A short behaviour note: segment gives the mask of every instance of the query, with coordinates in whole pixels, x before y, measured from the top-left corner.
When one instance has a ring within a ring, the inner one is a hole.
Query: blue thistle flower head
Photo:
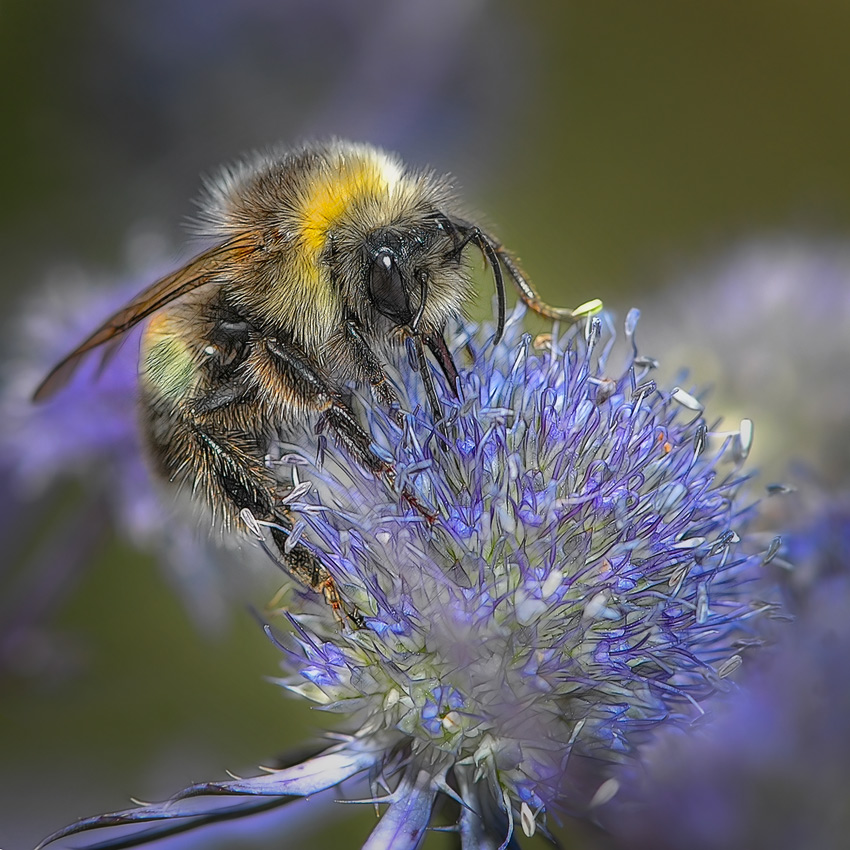
[[[457,828],[464,848],[512,847],[519,832],[546,831],[546,815],[587,810],[616,791],[612,768],[631,759],[656,725],[689,720],[737,667],[754,638],[753,617],[771,607],[759,599],[762,554],[748,551],[744,532],[751,510],[742,499],[742,465],[752,437],[750,422],[729,433],[707,425],[698,399],[683,389],[661,390],[648,376],[655,362],[639,355],[634,340],[637,312],[626,319],[627,363],[618,370],[609,369],[613,341],[601,316],[567,332],[533,339],[522,332],[522,309],[516,309],[496,350],[489,347],[490,330],[467,331],[453,342],[463,365],[458,396],[443,392],[444,419],[433,424],[419,375],[406,368],[395,376],[406,396],[404,420],[371,405],[369,426],[377,450],[394,463],[398,478],[392,485],[364,473],[340,451],[308,452],[295,443],[280,447],[281,475],[292,476],[293,537],[316,552],[330,572],[354,623],[341,624],[327,606],[304,597],[284,615],[292,628],[280,637],[267,626],[284,652],[284,687],[326,710],[345,716],[347,734],[316,758],[263,776],[191,787],[167,803],[82,821],[54,838],[113,823],[196,822],[222,812],[222,795],[235,795],[240,812],[252,810],[245,797],[291,799],[342,785],[366,789],[359,797],[389,804],[366,847],[419,847],[440,794],[459,802]],[[416,499],[398,499],[402,487]]]

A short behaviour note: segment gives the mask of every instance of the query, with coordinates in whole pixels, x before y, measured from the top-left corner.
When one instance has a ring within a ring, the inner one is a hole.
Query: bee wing
[[[217,274],[238,263],[241,258],[260,248],[256,234],[249,233],[240,235],[199,255],[182,268],[160,279],[131,300],[128,304],[108,319],[75,349],[54,367],[37,388],[33,396],[33,401],[42,401],[53,395],[68,382],[84,357],[91,350],[116,339],[153,313],[189,292],[212,281]]]

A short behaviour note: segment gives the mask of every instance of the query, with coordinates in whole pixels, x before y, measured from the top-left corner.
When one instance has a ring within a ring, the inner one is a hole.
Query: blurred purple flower
[[[643,333],[653,340],[654,350],[665,353],[662,366],[677,369],[682,362],[698,367],[700,380],[714,384],[713,407],[724,417],[750,416],[759,423],[759,437],[752,460],[768,478],[786,478],[789,462],[802,461],[826,484],[844,486],[850,469],[850,442],[845,438],[850,414],[850,394],[846,390],[850,361],[850,246],[840,243],[818,242],[789,237],[747,243],[706,267],[676,274],[673,282],[649,307]]]
[[[793,494],[787,513],[793,513],[793,519],[784,520],[789,530],[784,537],[783,558],[782,564],[787,566],[780,575],[790,594],[789,603],[795,612],[813,607],[812,598],[817,595],[819,586],[837,577],[845,577],[850,571],[850,491],[829,492],[811,487],[806,491]]]
[[[632,758],[654,728],[688,721],[739,666],[754,638],[753,619],[772,608],[759,597],[762,556],[750,553],[743,535],[751,511],[738,497],[749,430],[724,435],[707,428],[698,399],[681,389],[662,391],[647,376],[652,363],[633,350],[624,369],[609,372],[601,318],[566,334],[533,340],[521,332],[522,310],[516,310],[496,351],[487,346],[488,328],[455,339],[454,348],[470,359],[461,372],[461,400],[444,393],[446,419],[436,427],[419,410],[427,407],[420,377],[407,368],[398,374],[411,410],[402,428],[382,409],[368,408],[376,449],[394,459],[402,483],[434,514],[431,521],[336,452],[327,451],[321,467],[304,447],[282,446],[281,470],[292,477],[296,535],[320,556],[365,627],[341,626],[324,603],[305,596],[298,613],[286,613],[287,634],[271,633],[285,655],[283,687],[344,718],[348,732],[317,756],[260,776],[194,785],[166,802],[83,820],[51,836],[47,843],[102,827],[117,827],[110,837],[92,836],[89,846],[106,847],[145,842],[185,829],[331,789],[388,806],[364,847],[416,848],[427,833],[437,798],[458,802],[456,830],[465,849],[517,846],[517,834],[548,833],[547,816],[588,812],[612,794],[611,770]],[[626,340],[632,344],[637,313],[627,318]]]
[[[91,332],[93,328],[157,275],[148,267],[144,278],[134,278],[119,285],[103,286],[89,276],[67,271],[60,273],[22,309],[7,340],[0,408],[4,428],[0,438],[0,468],[4,476],[2,541],[7,556],[0,576],[3,586],[0,604],[0,666],[30,676],[44,671],[35,660],[29,666],[27,644],[36,639],[77,578],[89,567],[95,549],[115,530],[141,548],[154,552],[198,625],[209,630],[220,627],[227,609],[220,554],[202,531],[175,516],[168,498],[162,498],[146,467],[137,427],[136,391],[139,330],[134,331],[103,359],[94,356],[85,361],[66,388],[45,403],[33,404],[32,392],[51,367]],[[72,510],[65,510],[57,494],[66,493],[69,480],[78,482]],[[57,514],[66,518],[55,523]]]
[[[71,476],[100,479],[100,484],[109,486],[115,514],[121,516],[126,530],[137,539],[154,531],[162,515],[144,464],[136,426],[136,390],[139,329],[134,330],[106,361],[94,356],[86,360],[67,387],[42,405],[31,402],[34,389],[51,368],[103,320],[144,286],[137,279],[117,286],[102,286],[78,273],[65,272],[22,308],[11,356],[7,360],[1,413],[7,426],[0,445],[5,466],[10,470],[12,486],[23,496],[34,497],[48,492],[60,479]]]

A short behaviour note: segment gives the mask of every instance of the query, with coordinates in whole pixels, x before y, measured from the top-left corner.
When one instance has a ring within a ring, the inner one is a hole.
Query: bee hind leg
[[[271,534],[282,562],[281,566],[290,574],[317,593],[321,593],[337,619],[341,624],[348,620],[354,628],[365,628],[365,623],[356,609],[351,608],[344,603],[335,581],[327,569],[314,554],[301,544],[297,543],[293,546],[286,544],[291,533],[283,525],[270,525]]]
[[[224,526],[246,529],[258,540],[276,565],[303,586],[323,596],[341,620],[341,611],[356,628],[360,622],[359,616],[344,606],[333,578],[317,557],[302,544],[287,544],[293,526],[290,518],[276,506],[276,481],[265,463],[261,444],[246,434],[240,434],[234,423],[221,417],[227,408],[221,407],[212,412],[196,413],[183,410],[175,416],[173,411],[164,416],[155,410],[146,423],[151,456],[163,475],[178,486],[192,487],[196,499],[206,502],[214,521],[220,520]],[[167,441],[156,438],[165,430]]]
[[[290,524],[288,519],[278,517],[276,522],[259,522],[248,509],[243,509],[240,513],[240,517],[263,549],[277,566],[304,586],[322,595],[333,612],[335,619],[341,624],[348,623],[356,629],[366,628],[365,621],[356,608],[346,605],[331,574],[311,551],[301,544],[290,545]],[[264,525],[269,528],[275,547],[274,551],[267,543],[263,529]],[[276,598],[282,594],[282,589]]]

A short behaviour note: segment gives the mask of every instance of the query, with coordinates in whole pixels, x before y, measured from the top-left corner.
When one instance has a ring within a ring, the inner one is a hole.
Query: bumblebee
[[[328,573],[302,545],[285,545],[293,525],[280,501],[275,478],[265,459],[274,440],[294,424],[314,417],[316,430],[327,429],[370,473],[394,482],[394,468],[370,449],[370,440],[346,399],[352,385],[369,386],[376,402],[398,411],[399,399],[383,368],[396,349],[407,345],[414,369],[420,371],[435,418],[439,418],[439,402],[426,358],[427,348],[455,392],[458,373],[444,336],[447,325],[459,318],[471,287],[465,248],[477,247],[492,271],[498,299],[497,340],[505,324],[504,268],[526,305],[545,317],[573,322],[578,314],[543,304],[514,259],[493,237],[462,216],[448,178],[406,168],[396,157],[368,145],[335,140],[291,150],[252,156],[207,182],[200,204],[200,231],[215,244],[182,267],[151,285],[100,326],[48,374],[35,393],[36,401],[49,397],[67,381],[83,357],[147,319],[140,351],[140,419],[153,469],[164,480],[191,493],[223,528],[268,527],[280,561],[298,580],[339,604]],[[414,496],[401,494],[418,507]]]

